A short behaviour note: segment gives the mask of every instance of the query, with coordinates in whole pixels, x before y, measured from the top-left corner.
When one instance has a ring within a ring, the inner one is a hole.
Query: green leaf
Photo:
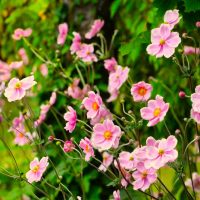
[[[112,3],[111,8],[111,18],[113,18],[113,17],[117,11],[120,5],[120,0],[116,0]]]
[[[185,8],[186,8],[186,12],[188,12],[200,10],[200,1],[198,0],[184,0]]]

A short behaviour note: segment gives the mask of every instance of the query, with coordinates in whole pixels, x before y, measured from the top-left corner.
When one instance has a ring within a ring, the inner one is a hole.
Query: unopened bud
[[[182,36],[184,38],[188,37],[187,36],[187,33],[183,33]]]
[[[184,99],[186,95],[184,91],[180,91],[179,93],[179,97],[183,99],[183,97]]]
[[[48,137],[49,142],[50,141],[53,141],[55,137],[52,135]]]
[[[180,134],[181,131],[178,129],[176,129],[175,132],[176,135]]]
[[[57,145],[59,146],[61,143],[60,141],[57,141],[56,144]]]

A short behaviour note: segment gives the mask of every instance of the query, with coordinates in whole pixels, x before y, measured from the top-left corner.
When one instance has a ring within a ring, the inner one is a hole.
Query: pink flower
[[[68,27],[67,23],[63,23],[58,26],[59,34],[57,38],[57,44],[59,45],[63,45],[65,43],[66,37],[68,33]]]
[[[192,175],[193,184],[195,192],[200,192],[200,176],[197,172],[193,172]],[[191,179],[187,179],[185,182],[185,185],[191,188],[192,190],[192,183]]]
[[[68,110],[70,110],[64,114],[64,118],[66,122],[67,121],[65,128],[65,130],[70,132],[71,133],[72,133],[76,126],[77,116],[76,111],[70,106],[68,106]]]
[[[99,170],[106,172],[108,167],[110,166],[113,161],[113,156],[107,152],[103,152],[102,157],[103,155],[103,163],[99,166]]]
[[[156,170],[152,168],[148,169],[145,168],[143,163],[141,162],[137,164],[137,169],[132,175],[135,180],[133,183],[134,189],[135,190],[142,189],[140,190],[144,191],[149,188],[149,186],[157,180],[157,177]]]
[[[123,167],[125,169],[130,170],[134,170],[134,167],[135,169],[137,163],[136,156],[134,151],[130,153],[130,152],[123,151],[119,154],[119,158],[118,159],[121,167]]]
[[[43,76],[46,77],[48,74],[48,68],[46,64],[41,64],[39,68],[40,71]]]
[[[12,70],[7,63],[4,62],[0,60],[0,82],[9,80],[11,75],[11,70]]]
[[[27,65],[29,63],[29,59],[26,52],[24,48],[20,48],[18,52],[19,55],[25,65]]]
[[[144,119],[149,121],[147,125],[148,126],[153,126],[157,124],[159,122],[163,120],[169,108],[169,103],[165,103],[163,100],[163,97],[157,95],[155,100],[149,100],[148,103],[148,107],[145,107],[140,110],[141,116]]]
[[[95,20],[89,32],[86,33],[85,36],[86,39],[90,39],[94,37],[99,31],[100,33],[100,31],[102,28],[104,24],[104,21],[99,19],[98,19],[96,20]]]
[[[173,9],[175,10],[170,10],[166,11],[165,15],[164,16],[164,23],[170,26],[170,29],[173,29],[176,24],[178,23],[181,18],[179,16],[179,10]]]
[[[51,106],[55,104],[57,97],[56,92],[52,92],[49,102],[49,103]]]
[[[32,33],[32,29],[31,28],[25,29],[18,28],[14,31],[14,35],[13,33],[12,38],[15,40],[19,40],[23,37],[29,37]]]
[[[152,88],[151,84],[145,83],[144,81],[140,81],[142,82],[139,82],[135,84],[133,84],[131,89],[131,93],[133,97],[133,100],[136,102],[142,101],[146,101],[150,98],[151,92],[153,88]]]
[[[63,149],[65,153],[67,153],[73,151],[75,147],[75,145],[74,145],[72,140],[69,140],[65,141]]]
[[[199,28],[200,26],[200,21],[197,21],[196,23],[196,27]]]
[[[118,64],[117,63],[116,59],[113,57],[110,59],[104,60],[104,65],[105,69],[109,71],[110,72],[114,72],[115,71]]]
[[[67,95],[68,95],[75,99],[82,100],[87,93],[88,93],[90,89],[89,85],[85,85],[83,89],[82,89],[78,86],[80,81],[80,79],[76,78],[75,78],[70,86],[68,87],[67,91]]]
[[[165,56],[167,58],[171,57],[174,53],[175,52],[175,48],[180,44],[181,40],[178,32],[171,32],[169,26],[165,24],[163,24],[159,27],[161,28],[156,28],[151,31],[151,40],[152,44],[148,45],[147,50],[148,54],[153,55],[154,55],[158,58],[159,57]]]
[[[48,162],[48,157],[44,157],[39,161],[36,157],[30,164],[30,172],[29,170],[26,174],[26,177],[29,183],[36,182],[40,181],[42,177],[42,176],[46,169],[49,163]]]
[[[76,52],[78,57],[84,62],[97,62],[97,58],[95,54],[92,52],[94,52],[94,48],[93,44],[83,44],[82,43],[81,48],[80,50]]]
[[[85,156],[85,160],[88,161],[90,160],[90,157],[94,157],[94,151],[90,140],[86,137],[83,139],[81,139],[79,146],[84,150],[82,151],[86,154]]]
[[[119,90],[116,89],[110,92],[110,97],[106,100],[107,102],[111,102],[116,100],[119,94]]]
[[[196,92],[191,95],[192,106],[191,113],[191,118],[193,118],[199,125],[200,121],[200,85],[199,85],[197,87],[196,85],[195,91]]]
[[[200,48],[196,48],[191,46],[184,46],[184,52],[182,52],[186,55],[196,54],[200,54]]]
[[[109,101],[113,100],[112,101],[116,99],[118,94],[118,91],[122,85],[127,79],[128,78],[129,68],[127,67],[124,68],[119,65],[118,65],[115,72],[111,73],[110,73],[109,77],[108,90],[111,95],[111,98],[110,96]]]
[[[17,61],[13,62],[9,65],[10,69],[18,69],[22,67],[23,65],[23,61]]]
[[[146,158],[148,159],[145,163],[145,167],[147,168],[151,168],[158,169],[162,167],[169,162],[172,162],[176,160],[178,156],[178,153],[176,149],[175,148],[177,144],[177,139],[175,138],[176,137],[171,135],[166,139],[162,139],[160,140],[152,146],[148,146],[146,149]]]
[[[79,33],[73,32],[74,37],[72,43],[72,44],[70,48],[71,54],[73,54],[77,52],[81,49],[81,37]]]
[[[108,109],[103,106],[99,109],[99,110],[98,114],[93,118],[92,118],[90,122],[93,126],[98,123],[102,123],[105,119],[109,119],[112,120],[112,115]]]
[[[191,110],[191,118],[196,121],[196,123],[200,124],[200,112],[195,112],[192,108]]]
[[[101,124],[101,123],[96,124],[93,128],[93,132],[91,140],[93,146],[101,151],[106,150],[107,150],[113,147],[113,148],[117,148],[118,147],[120,138],[122,133],[120,127],[115,125],[114,124],[111,120],[107,119]]]
[[[14,131],[15,135],[14,143],[20,146],[22,146],[30,142],[30,140],[28,134],[26,132],[24,127],[22,126],[21,128],[19,127]]]
[[[99,112],[102,105],[103,105],[102,100],[99,94],[95,94],[93,91],[89,91],[91,92],[88,92],[88,97],[85,97],[82,102],[83,105],[88,112],[87,113],[87,118],[93,118],[97,116]]]
[[[114,200],[120,200],[121,199],[120,196],[120,191],[118,190],[114,191],[113,194]]]
[[[34,80],[34,76],[30,76],[25,78],[21,80],[20,80],[17,78],[13,78],[9,81],[8,86],[5,90],[5,94],[4,92],[5,98],[6,96],[9,102],[10,102],[22,99],[25,95],[26,94],[26,90],[30,89],[30,88],[36,84],[36,82]]]

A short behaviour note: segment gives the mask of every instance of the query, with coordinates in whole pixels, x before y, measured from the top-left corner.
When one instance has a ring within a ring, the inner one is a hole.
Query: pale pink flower
[[[144,119],[149,121],[147,125],[148,126],[153,126],[157,124],[159,122],[163,120],[169,108],[169,103],[165,103],[163,100],[163,97],[157,95],[155,100],[149,100],[148,102],[148,106],[143,108],[140,110],[141,116]]]
[[[73,32],[74,37],[70,48],[71,54],[73,54],[79,51],[80,49],[81,51],[81,44],[82,46],[81,41],[81,37],[79,33]]]
[[[148,54],[153,55],[154,55],[158,58],[163,56],[167,58],[171,57],[174,53],[175,52],[175,48],[180,44],[181,40],[178,32],[171,32],[169,26],[165,24],[163,24],[158,28],[156,28],[151,31],[151,43],[153,44],[148,45],[147,50]]]
[[[137,159],[134,151],[130,153],[131,152],[123,151],[119,154],[119,158],[118,159],[121,167],[123,167],[125,169],[130,170],[134,170],[134,167],[135,169],[137,163]]]
[[[133,186],[134,190],[139,190],[140,188],[143,192],[144,191],[149,188],[151,184],[155,182],[157,179],[157,177],[156,170],[152,168],[148,169],[145,168],[143,163],[141,162],[140,161],[137,165],[137,169],[132,175],[135,180],[133,183]]]
[[[93,44],[83,44],[82,43],[81,48],[80,50],[76,52],[78,57],[84,62],[97,62],[97,58],[95,54],[94,53],[94,48]]]
[[[11,75],[11,69],[8,64],[0,60],[0,82],[9,80]]]
[[[9,81],[8,86],[5,90],[5,94],[4,92],[5,98],[6,96],[9,102],[10,102],[22,99],[25,95],[26,94],[26,90],[30,89],[30,88],[36,84],[36,82],[34,80],[34,76],[30,76],[25,78],[21,80],[20,80],[17,78],[13,78]]]
[[[90,140],[86,137],[83,139],[82,138],[79,144],[79,145],[83,150],[83,151],[85,154],[85,160],[88,161],[90,160],[90,157],[94,157],[94,151]]]
[[[23,61],[16,61],[11,63],[10,63],[9,67],[11,68],[9,69],[18,69],[22,67],[23,65]]]
[[[105,69],[109,71],[110,72],[114,72],[115,71],[118,64],[115,58],[113,56],[112,58],[105,60],[104,61],[104,65]]]
[[[25,29],[17,28],[16,30],[15,28],[14,35],[13,33],[12,38],[15,40],[19,40],[24,37],[29,37],[32,33],[32,29],[31,28]]]
[[[145,83],[144,81],[140,81],[142,82],[139,82],[135,84],[132,85],[131,89],[131,93],[133,97],[133,99],[135,102],[146,101],[150,98],[152,89],[153,89],[151,85],[152,84]]]
[[[191,46],[184,46],[184,52],[182,52],[186,55],[196,54],[200,54],[200,48],[196,48]]]
[[[196,85],[195,91],[196,92],[191,95],[192,107],[195,112],[199,112],[200,114],[200,85],[198,85],[197,87]]]
[[[41,64],[39,68],[40,71],[43,76],[46,77],[48,74],[48,68],[46,64]]]
[[[171,135],[166,139],[162,139],[160,140],[152,146],[148,146],[146,149],[146,156],[147,160],[145,163],[145,167],[147,168],[151,168],[158,169],[162,167],[169,162],[172,162],[176,160],[178,156],[178,153],[176,149],[175,148],[177,144],[177,139],[175,138],[176,137]]]
[[[97,116],[100,110],[100,109],[103,104],[102,100],[99,94],[95,94],[93,91],[89,91],[91,92],[88,92],[88,97],[85,97],[82,102],[82,104],[87,111],[88,111],[87,114],[87,118],[91,118],[91,119]]]
[[[16,128],[18,129],[14,131],[15,135],[14,144],[16,144],[20,146],[22,146],[30,142],[30,140],[28,134],[26,132],[24,127],[22,125],[21,129],[20,127]]]
[[[65,130],[70,132],[71,133],[72,133],[76,126],[77,116],[76,111],[70,106],[66,107],[68,108],[68,112],[65,113],[64,116],[65,121],[67,121],[65,128]]]
[[[50,106],[54,105],[56,101],[57,97],[56,92],[52,92],[49,102]]]
[[[197,21],[196,23],[196,27],[199,28],[200,26],[200,21]]]
[[[57,38],[57,44],[59,45],[63,45],[65,42],[68,32],[68,27],[67,23],[61,23],[63,24],[59,24],[58,28],[59,32],[59,34]]]
[[[93,118],[92,118],[90,122],[93,126],[98,123],[102,123],[105,119],[109,119],[112,120],[112,115],[108,109],[103,106],[102,106],[99,111],[97,115]]]
[[[191,118],[197,122],[199,125],[200,123],[200,112],[195,112],[192,108],[191,110]]]
[[[34,182],[38,182],[40,181],[42,177],[44,172],[45,172],[47,167],[49,163],[48,162],[48,157],[44,157],[39,161],[36,157],[30,164],[30,172],[29,170],[26,174],[27,181],[30,183]]]
[[[20,48],[18,52],[19,55],[25,65],[27,65],[29,63],[29,59],[27,54],[24,48]]]
[[[67,153],[73,151],[75,147],[75,145],[74,145],[72,140],[68,140],[66,141],[65,141],[63,149],[65,153],[66,152]]]
[[[102,157],[103,157],[103,161],[101,165],[99,166],[99,170],[106,172],[108,167],[110,166],[113,161],[113,155],[112,155],[107,152],[103,152]]]
[[[81,79],[76,78],[74,79],[73,80],[73,81],[71,85],[70,84],[67,90],[67,95],[68,95],[75,99],[82,100],[85,96],[90,90],[90,86],[86,84],[82,90],[79,86],[78,87],[80,80]]]
[[[85,36],[86,39],[90,39],[94,37],[96,34],[97,36],[98,31],[99,33],[102,28],[104,24],[104,20],[97,19],[97,21],[96,19],[92,25],[91,30],[90,28],[89,32],[86,33]]]
[[[121,199],[120,196],[120,191],[118,190],[114,191],[113,194],[114,200],[120,200]]]
[[[173,9],[175,10],[170,10],[166,11],[165,15],[164,16],[164,23],[170,26],[170,29],[173,29],[176,24],[180,21],[181,17],[179,17],[179,10]]]
[[[102,123],[100,123],[96,124],[93,128],[93,132],[91,140],[93,146],[101,151],[110,149],[111,148],[116,148],[118,147],[120,138],[122,133],[120,127],[116,125],[114,125],[113,121],[107,119]]]
[[[185,184],[186,186],[191,188],[192,189],[194,185],[194,188],[195,192],[200,192],[200,176],[197,172],[193,172],[192,175],[193,185],[192,187],[192,183],[191,179],[187,179],[185,182]]]

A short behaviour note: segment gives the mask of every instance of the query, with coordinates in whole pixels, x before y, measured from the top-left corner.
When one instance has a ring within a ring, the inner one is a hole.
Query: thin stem
[[[85,86],[85,82],[81,72],[77,64],[75,64],[75,66],[80,78],[83,85],[84,86]]]

